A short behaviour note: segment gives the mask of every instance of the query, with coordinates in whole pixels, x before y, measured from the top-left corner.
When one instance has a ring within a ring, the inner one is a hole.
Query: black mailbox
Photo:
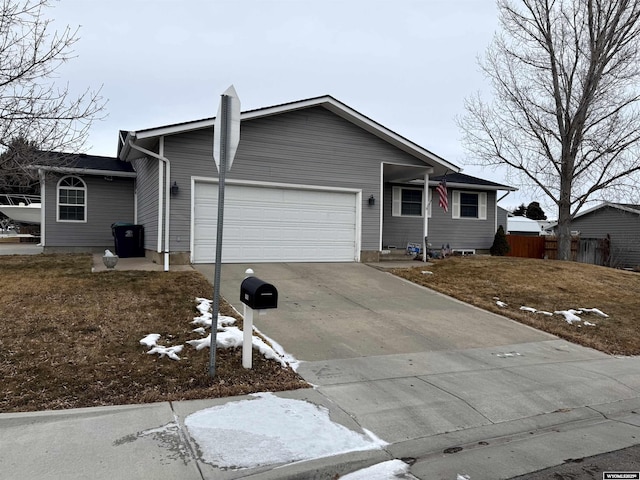
[[[272,309],[277,307],[278,293],[276,288],[272,285],[263,281],[256,277],[248,277],[242,281],[241,287],[240,300],[249,307],[255,310]]]

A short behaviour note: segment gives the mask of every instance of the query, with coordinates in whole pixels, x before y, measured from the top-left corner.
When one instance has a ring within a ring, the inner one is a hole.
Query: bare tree
[[[640,119],[638,83],[640,79],[640,0],[498,0],[502,32],[497,34],[481,62],[481,67],[491,82],[495,94],[492,102],[485,101],[480,94],[466,100],[467,115],[458,121],[464,133],[464,146],[485,166],[507,165],[524,186],[542,190],[558,208],[559,259],[570,259],[570,223],[579,209],[597,194],[609,200],[631,195],[633,187],[637,188],[640,169]]]
[[[0,154],[10,153],[10,147],[22,143],[40,151],[54,151],[79,152],[85,145],[92,122],[101,115],[105,104],[98,91],[86,90],[79,95],[72,95],[68,85],[58,85],[55,81],[56,73],[60,66],[73,58],[73,47],[78,39],[78,30],[67,27],[61,32],[51,31],[51,20],[45,17],[46,10],[51,6],[49,0],[0,0]],[[23,168],[23,164],[12,162],[3,162],[4,167]],[[17,172],[1,169],[0,175],[12,174]]]

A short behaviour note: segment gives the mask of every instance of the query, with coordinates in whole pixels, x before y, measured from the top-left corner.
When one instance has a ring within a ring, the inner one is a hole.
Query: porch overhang
[[[393,164],[384,163],[383,176],[383,182],[388,183],[402,183],[417,180],[424,180],[425,176],[433,174],[434,168],[430,166],[417,166]]]

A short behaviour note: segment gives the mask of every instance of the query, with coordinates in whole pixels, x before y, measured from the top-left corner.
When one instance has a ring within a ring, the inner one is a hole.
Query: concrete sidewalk
[[[291,464],[239,470],[223,470],[204,462],[200,448],[183,424],[187,414],[243,398],[232,398],[16,414],[0,414],[0,470],[2,478],[103,479],[179,478],[184,479],[328,479],[396,457],[412,464],[410,473],[418,479],[456,479],[457,474],[468,474],[472,480],[508,479],[576,459],[640,444],[640,358],[614,358],[558,340],[540,342],[506,346],[499,350],[488,348],[302,363],[301,373],[318,388],[278,393],[281,397],[301,399],[329,408],[332,420],[360,432],[365,427],[390,444],[384,449],[353,453]]]
[[[617,358],[561,340],[408,283],[379,270],[357,264],[319,265],[288,265],[254,266],[257,275],[278,284],[281,300],[278,310],[256,319],[256,325],[303,361],[298,372],[316,388],[276,394],[281,397],[301,399],[328,408],[332,420],[354,431],[368,430],[389,443],[385,448],[289,464],[242,470],[222,470],[204,461],[201,449],[184,424],[185,417],[197,410],[240,400],[232,398],[19,414],[0,414],[0,478],[94,479],[178,478],[183,479],[328,479],[393,458],[406,460],[415,478],[456,480],[457,474],[468,474],[472,480],[508,479],[578,459],[640,444],[640,357]],[[235,305],[245,266],[224,266],[223,295]],[[357,331],[368,327],[376,332]]]

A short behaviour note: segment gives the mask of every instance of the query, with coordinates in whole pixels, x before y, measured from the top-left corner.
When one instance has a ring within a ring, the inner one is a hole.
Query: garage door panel
[[[223,242],[223,261],[229,263],[237,262],[320,261],[353,261],[356,257],[356,239],[357,197],[355,193],[289,189],[234,185],[227,185],[225,191],[225,202]],[[216,219],[217,211],[217,185],[197,181],[194,193],[194,262],[210,262],[215,260]]]

